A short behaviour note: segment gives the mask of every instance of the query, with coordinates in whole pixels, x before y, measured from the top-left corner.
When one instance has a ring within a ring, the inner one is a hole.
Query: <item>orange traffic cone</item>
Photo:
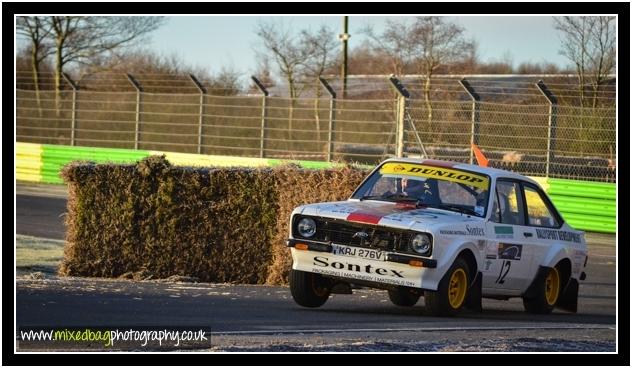
[[[473,151],[479,166],[486,167],[488,167],[489,161],[483,154],[479,148],[474,144],[472,144],[472,149]]]

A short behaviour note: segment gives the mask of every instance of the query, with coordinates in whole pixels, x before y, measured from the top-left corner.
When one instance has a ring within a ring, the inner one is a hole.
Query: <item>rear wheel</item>
[[[398,306],[408,307],[413,306],[419,301],[420,295],[409,290],[405,289],[396,289],[394,290],[388,290],[389,297],[392,303]]]
[[[526,311],[530,313],[541,314],[548,314],[552,312],[559,298],[561,290],[561,282],[560,273],[557,266],[553,268],[550,268],[545,278],[537,287],[534,298],[527,298],[523,297],[523,304]]]
[[[448,271],[441,280],[437,291],[428,291],[424,292],[425,305],[430,314],[436,316],[452,316],[457,314],[463,307],[469,291],[470,282],[469,269],[466,261],[462,258],[457,258]]]
[[[318,274],[295,270],[291,270],[289,278],[290,291],[296,303],[302,306],[313,308],[322,306],[327,300],[330,294],[331,288],[330,282]]]

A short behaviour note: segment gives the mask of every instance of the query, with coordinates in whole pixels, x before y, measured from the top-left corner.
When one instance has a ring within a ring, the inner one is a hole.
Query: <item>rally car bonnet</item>
[[[426,225],[424,227],[438,224],[473,222],[482,221],[482,218],[458,213],[452,213],[445,211],[432,208],[423,207],[419,208],[409,205],[404,205],[400,203],[387,203],[375,201],[341,201],[315,204],[302,206],[297,212],[308,216],[314,216],[337,219],[352,222],[376,225],[380,225],[404,229],[410,229],[414,226]]]

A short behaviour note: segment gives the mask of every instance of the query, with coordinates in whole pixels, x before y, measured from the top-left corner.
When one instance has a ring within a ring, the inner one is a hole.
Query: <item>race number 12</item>
[[[495,282],[495,283],[500,284],[504,284],[505,280],[505,278],[507,275],[510,269],[511,265],[511,261],[507,260],[504,260],[502,265],[500,271],[499,275]]]

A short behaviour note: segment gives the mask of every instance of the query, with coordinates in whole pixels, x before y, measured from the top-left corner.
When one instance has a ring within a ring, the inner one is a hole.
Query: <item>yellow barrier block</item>
[[[268,159],[241,157],[223,156],[209,155],[205,155],[182,153],[150,151],[150,155],[165,155],[166,159],[174,165],[179,166],[193,166],[216,167],[232,167],[236,166],[245,167],[261,167],[268,166]]]
[[[16,154],[24,154],[29,153],[36,154],[41,156],[42,149],[41,144],[30,143],[16,142]]]
[[[26,171],[18,170],[20,171],[16,171],[16,180],[26,181],[41,182],[42,177],[39,171]]]
[[[42,177],[41,172],[42,162],[41,158],[42,148],[41,144],[28,143],[16,142],[16,180],[30,181],[35,182],[42,182]]]
[[[16,155],[16,170],[20,169],[21,168],[35,170],[39,171],[42,165],[42,163],[40,157],[29,156],[21,155]]]

